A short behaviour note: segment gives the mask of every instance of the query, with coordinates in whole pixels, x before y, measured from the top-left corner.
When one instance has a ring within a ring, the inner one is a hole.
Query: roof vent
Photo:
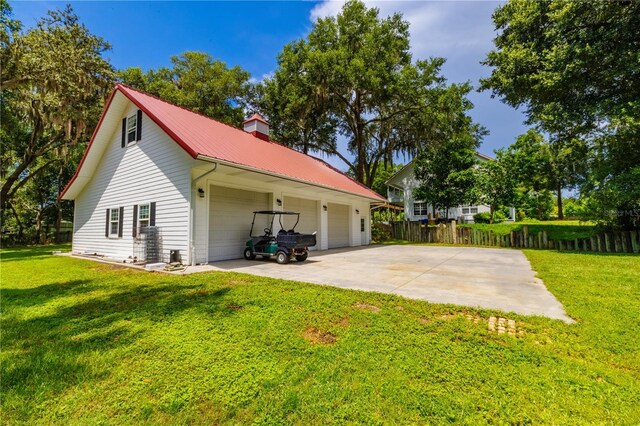
[[[269,124],[262,116],[256,113],[244,122],[244,131],[249,133],[256,137],[269,142]]]

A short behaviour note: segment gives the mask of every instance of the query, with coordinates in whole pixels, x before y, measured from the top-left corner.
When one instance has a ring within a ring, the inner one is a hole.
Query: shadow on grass
[[[53,251],[60,251],[65,252],[71,250],[71,244],[60,244],[58,245],[47,245],[23,247],[7,248],[0,250],[0,261],[3,262],[19,260],[36,260],[33,258],[41,257],[45,258],[51,256]]]
[[[23,288],[6,288],[4,285],[0,294],[0,298],[5,306],[14,306],[27,307],[41,305],[55,298],[77,295],[90,292],[96,289],[96,285],[89,285],[93,281],[86,279],[74,280],[64,282],[45,284],[37,287]]]
[[[212,289],[198,284],[184,285],[159,283],[152,285],[128,286],[124,288],[117,285],[112,289],[105,285],[93,284],[91,280],[76,280],[66,283],[54,283],[23,290],[15,289],[3,290],[3,330],[2,349],[4,354],[0,372],[3,381],[2,394],[11,393],[27,400],[48,393],[58,393],[71,386],[96,382],[109,375],[111,370],[103,364],[114,358],[126,357],[136,343],[154,323],[168,321],[186,310],[195,309],[209,316],[231,316],[236,313],[233,309],[229,309],[224,299],[231,287]],[[34,305],[43,305],[48,301],[69,296],[69,301],[42,316],[36,316],[38,308]]]

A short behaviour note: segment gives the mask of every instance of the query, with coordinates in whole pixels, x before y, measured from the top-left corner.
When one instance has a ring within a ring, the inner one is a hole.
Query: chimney
[[[262,116],[257,113],[255,113],[243,123],[244,125],[244,131],[249,133],[256,137],[269,142],[269,124]]]

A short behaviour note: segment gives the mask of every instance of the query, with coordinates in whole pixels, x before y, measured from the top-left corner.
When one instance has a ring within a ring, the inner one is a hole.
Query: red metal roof
[[[361,184],[319,159],[299,152],[274,142],[262,140],[242,130],[169,103],[153,96],[122,84],[117,84],[114,92],[119,90],[159,126],[193,158],[201,156],[247,167],[333,189],[381,201],[386,200],[369,188]],[[64,194],[75,178],[75,174],[63,193]]]

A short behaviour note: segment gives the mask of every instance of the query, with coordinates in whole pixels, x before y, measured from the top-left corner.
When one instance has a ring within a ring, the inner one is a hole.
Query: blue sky
[[[232,66],[238,65],[250,72],[255,79],[260,80],[275,69],[277,55],[285,44],[307,35],[316,18],[337,14],[342,6],[342,1],[296,2],[247,2],[70,2],[83,23],[94,33],[103,37],[113,46],[107,57],[116,68],[139,66],[145,69],[168,65],[170,56],[189,50],[204,51]],[[410,23],[412,51],[415,59],[437,56],[448,58],[442,72],[450,82],[470,81],[476,87],[480,78],[489,74],[490,70],[479,63],[491,48],[494,35],[490,14],[500,3],[488,1],[367,1],[368,6],[379,8],[382,15],[401,12]],[[490,131],[479,150],[491,155],[494,149],[511,144],[518,135],[526,131],[522,114],[490,97],[488,92],[474,93],[470,97],[475,106],[471,116]],[[15,18],[21,20],[26,28],[30,27],[51,8],[64,8],[65,2],[11,2]],[[327,160],[344,170],[344,164],[336,159]]]

